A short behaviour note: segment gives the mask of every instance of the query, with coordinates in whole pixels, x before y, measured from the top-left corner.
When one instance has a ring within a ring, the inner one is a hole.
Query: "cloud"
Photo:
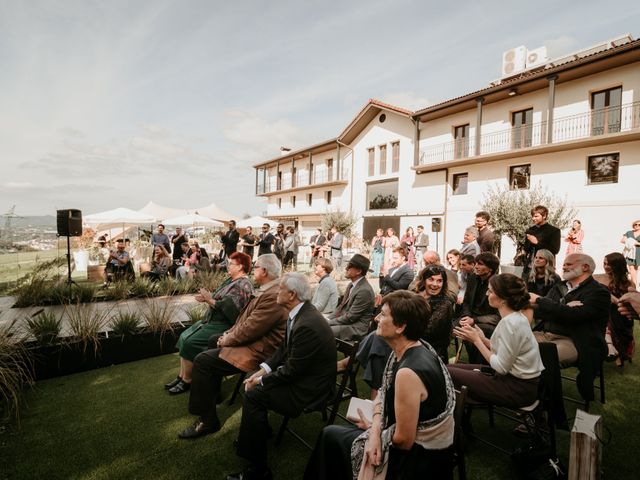
[[[7,182],[2,184],[3,189],[18,190],[26,190],[30,189],[35,188],[34,184],[30,182]]]

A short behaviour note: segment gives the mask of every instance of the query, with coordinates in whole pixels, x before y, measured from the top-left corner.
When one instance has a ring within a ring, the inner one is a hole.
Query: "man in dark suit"
[[[195,357],[192,375],[191,391],[189,401],[189,412],[200,417],[177,436],[183,439],[192,439],[220,430],[221,424],[216,411],[216,399],[220,392],[223,377],[242,372],[251,372],[256,370],[261,362],[273,355],[282,342],[289,310],[277,303],[277,298],[282,267],[280,262],[274,254],[264,254],[257,259],[254,269],[255,282],[261,287],[243,310],[234,325],[221,336],[212,338],[217,348],[211,348],[202,352]]]
[[[380,287],[380,296],[376,298],[376,304],[379,304],[382,296],[397,290],[404,290],[408,289],[414,278],[414,273],[407,261],[407,251],[402,247],[398,247],[393,251],[392,258],[392,266],[387,275],[380,275],[379,283]]]
[[[243,472],[229,475],[226,480],[272,479],[272,475],[268,468],[266,443],[270,430],[267,417],[269,410],[292,417],[298,416],[303,409],[326,398],[335,383],[337,354],[334,337],[324,318],[310,302],[311,292],[306,276],[298,273],[288,273],[283,276],[276,301],[289,310],[285,340],[271,359],[261,364],[260,369],[245,381],[245,393],[237,449],[238,455],[249,460],[250,464]]]
[[[531,211],[532,221],[534,225],[527,229],[525,233],[526,237],[523,248],[526,254],[522,278],[527,280],[531,267],[531,265],[537,251],[543,249],[549,250],[553,255],[557,255],[560,249],[561,239],[561,230],[547,222],[549,211],[545,206],[537,205]]]
[[[579,371],[577,378],[577,386],[580,394],[586,400],[594,400],[593,380],[598,373],[607,352],[605,337],[606,325],[609,317],[610,293],[608,289],[594,279],[592,275],[595,268],[595,261],[588,255],[577,253],[566,256],[563,266],[563,278],[567,283],[557,283],[544,298],[530,293],[534,316],[542,322],[535,327],[534,335],[539,342],[551,342],[556,344],[560,366],[564,368],[577,364]]]
[[[351,280],[341,302],[335,312],[327,319],[336,338],[347,341],[360,340],[368,331],[374,310],[375,296],[373,289],[366,278],[370,264],[369,259],[359,254],[355,254],[348,262],[344,275]]]
[[[226,233],[221,236],[221,240],[225,254],[225,257],[228,258],[233,253],[237,251],[237,247],[239,240],[240,236],[238,231],[236,228],[236,222],[233,220],[229,220],[229,229]]]
[[[272,253],[273,246],[275,241],[275,237],[270,231],[270,227],[268,223],[264,223],[261,229],[262,230],[258,238],[258,242],[257,244],[259,248],[258,252],[258,256]]]

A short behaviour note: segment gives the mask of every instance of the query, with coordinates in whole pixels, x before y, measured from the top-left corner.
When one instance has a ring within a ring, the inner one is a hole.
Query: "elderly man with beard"
[[[595,269],[595,263],[592,257],[585,254],[577,253],[566,256],[563,266],[563,278],[565,282],[558,282],[544,298],[531,293],[531,304],[534,309],[535,318],[540,321],[534,328],[534,334],[538,342],[553,342],[557,347],[561,368],[577,365],[579,372],[577,379],[578,390],[585,401],[594,399],[593,382],[607,353],[605,338],[605,330],[609,313],[610,295],[608,289],[594,279],[592,275]]]

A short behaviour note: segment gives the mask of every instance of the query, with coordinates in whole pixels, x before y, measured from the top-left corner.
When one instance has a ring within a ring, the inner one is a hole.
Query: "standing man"
[[[284,244],[286,236],[284,229],[284,225],[281,223],[276,226],[276,233],[274,236],[274,241],[273,252],[278,258],[282,262],[284,261],[285,251]]]
[[[151,243],[154,250],[156,245],[162,245],[168,253],[171,251],[171,243],[169,238],[164,232],[165,228],[164,224],[159,224],[157,228],[157,233],[154,233],[151,238]]]
[[[240,244],[243,248],[243,252],[250,256],[253,261],[254,254],[254,248],[257,244],[257,240],[256,236],[252,232],[252,227],[248,226]]]
[[[237,247],[239,240],[239,233],[236,228],[236,224],[235,220],[229,220],[229,229],[226,233],[221,236],[221,240],[225,254],[225,258],[228,259],[231,254],[237,251]]]
[[[337,226],[331,227],[332,237],[330,241],[331,257],[336,269],[342,265],[343,252],[342,254],[342,246],[344,239],[344,235],[338,231]],[[364,273],[366,276],[366,269]]]
[[[272,410],[280,414],[294,417],[299,415],[303,409],[328,397],[327,393],[332,391],[336,375],[336,351],[335,340],[327,323],[322,316],[310,302],[311,292],[305,275],[298,273],[288,273],[283,276],[276,301],[289,311],[285,339],[273,357],[260,365],[260,369],[245,381],[245,392],[236,453],[250,462],[244,472],[228,475],[227,480],[272,479],[267,462],[267,439],[269,435],[268,411]]]
[[[262,230],[258,238],[257,244],[258,246],[258,256],[273,253],[272,251],[275,240],[274,235],[270,231],[270,226],[268,223],[264,223],[261,229]]]
[[[555,255],[559,253],[561,241],[561,230],[547,222],[548,214],[548,210],[545,206],[539,205],[530,210],[533,224],[525,233],[526,237],[523,249],[525,250],[526,256],[522,278],[526,279],[531,269],[533,259],[537,251],[543,249],[548,250]]]
[[[477,241],[480,247],[481,252],[488,252],[493,253],[493,249],[495,240],[495,236],[493,232],[489,227],[488,224],[491,218],[489,213],[485,211],[480,211],[476,213],[475,220],[475,226],[478,230],[478,236]]]
[[[428,250],[429,244],[429,237],[424,231],[423,225],[417,225],[417,233],[414,244],[416,252],[415,254],[418,272],[424,267],[423,254]]]
[[[175,235],[171,238],[171,242],[173,246],[172,255],[174,265],[182,256],[182,250],[181,245],[184,243],[188,243],[188,239],[186,234],[183,231],[181,227],[177,227],[176,230]]]

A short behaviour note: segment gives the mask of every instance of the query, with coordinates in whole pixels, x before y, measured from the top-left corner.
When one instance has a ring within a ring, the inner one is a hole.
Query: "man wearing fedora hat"
[[[351,280],[337,309],[328,319],[330,325],[335,337],[346,341],[359,340],[367,333],[373,315],[375,294],[366,277],[370,264],[369,259],[359,254],[355,254],[348,262],[344,275]]]

